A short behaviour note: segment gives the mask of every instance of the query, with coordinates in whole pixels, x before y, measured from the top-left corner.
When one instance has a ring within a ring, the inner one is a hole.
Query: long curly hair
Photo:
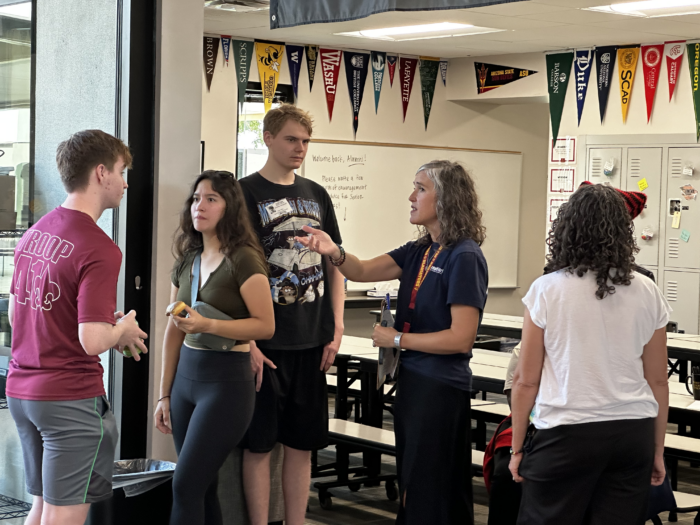
[[[240,184],[230,172],[213,170],[206,170],[197,177],[193,184],[180,214],[180,224],[174,238],[173,249],[174,255],[182,265],[186,257],[202,249],[203,245],[202,234],[195,229],[192,220],[191,207],[194,200],[194,194],[199,184],[205,180],[209,180],[213,190],[219,194],[224,200],[226,205],[224,214],[217,224],[216,229],[217,237],[221,245],[221,251],[230,264],[236,250],[244,246],[252,248],[265,261],[264,253],[252,224],[250,216]]]
[[[436,195],[436,206],[437,216],[440,227],[440,239],[432,239],[425,227],[419,225],[419,244],[429,244],[433,242],[438,242],[444,246],[449,247],[466,238],[474,240],[480,246],[486,238],[486,229],[482,223],[482,213],[479,207],[479,201],[474,182],[471,176],[460,164],[444,160],[434,160],[420,167],[416,173],[425,172],[428,177],[434,184]]]
[[[568,202],[562,205],[549,233],[547,241],[549,252],[545,269],[545,274],[564,269],[569,273],[582,277],[588,271],[595,272],[598,287],[595,293],[596,297],[601,300],[610,294],[615,293],[615,285],[631,285],[635,263],[635,255],[639,250],[634,239],[634,227],[623,199],[613,187],[601,185],[587,185],[579,188],[571,197]]]

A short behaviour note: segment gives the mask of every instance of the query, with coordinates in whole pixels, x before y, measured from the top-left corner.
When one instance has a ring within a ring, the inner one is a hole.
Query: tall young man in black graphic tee
[[[302,234],[305,225],[325,230],[338,245],[341,239],[331,199],[321,186],[294,173],[301,165],[307,152],[312,132],[312,119],[307,113],[289,104],[267,112],[264,121],[264,139],[269,151],[268,161],[260,171],[242,179],[241,183],[252,218],[265,252],[270,270],[270,287],[275,309],[276,332],[272,339],[251,345],[251,357],[256,374],[258,390],[255,413],[244,443],[244,483],[251,525],[267,525],[270,486],[269,479],[270,452],[277,442],[284,444],[283,485],[285,505],[285,524],[303,525],[310,483],[310,451],[326,446],[328,439],[328,409],[325,373],[332,364],[338,351],[343,331],[344,288],[342,274],[323,257],[305,248],[293,238]]]

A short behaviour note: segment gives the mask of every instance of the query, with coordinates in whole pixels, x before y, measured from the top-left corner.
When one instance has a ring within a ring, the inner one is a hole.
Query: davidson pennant
[[[387,66],[389,73],[390,83],[390,87],[393,87],[393,83],[394,77],[397,61],[398,56],[388,55],[387,56]]]
[[[669,90],[669,101],[672,99],[675,89],[680,69],[685,48],[685,41],[671,41],[665,43],[665,53],[667,66]]]

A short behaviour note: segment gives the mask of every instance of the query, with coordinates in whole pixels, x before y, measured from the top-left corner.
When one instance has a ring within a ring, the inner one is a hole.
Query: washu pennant
[[[685,40],[681,41],[669,41],[664,44],[664,52],[666,59],[668,79],[669,89],[669,102],[673,97],[673,96],[677,82],[679,72],[682,64],[682,60],[685,48]]]
[[[204,37],[203,56],[204,69],[206,78],[207,87],[207,91],[210,91],[211,85],[213,79],[219,48],[219,37]]]
[[[387,55],[387,68],[389,73],[390,83],[390,87],[393,87],[393,83],[395,71],[397,63],[398,57],[393,55]]]
[[[604,47],[596,47],[596,60],[598,99],[601,124],[603,123],[607,107],[612,81],[612,76],[615,64],[617,53],[617,46],[606,46]]]
[[[286,47],[286,51],[290,76],[292,83],[295,100],[298,96],[298,82],[301,69],[301,65],[304,52],[304,46],[294,45],[287,44]]]
[[[319,53],[323,78],[324,89],[326,97],[327,105],[329,116],[329,122],[332,121],[332,117],[335,99],[337,84],[343,51],[339,50],[320,48]]]
[[[428,57],[421,57],[419,66],[421,90],[423,106],[425,128],[427,131],[427,127],[432,105],[435,87],[440,65],[440,60]]]
[[[284,44],[280,44],[264,42],[255,42],[255,46],[258,66],[258,70],[263,93],[265,113],[269,111],[273,102],[280,73],[285,46]]]
[[[308,74],[310,91],[312,90],[315,74],[318,57],[319,46],[307,45],[306,48],[306,58]]]
[[[662,60],[664,52],[664,44],[657,45],[649,45],[641,47],[641,54],[642,58],[646,105],[647,111],[647,122],[649,123],[654,103],[655,96],[658,85]]]
[[[630,46],[618,49],[618,65],[623,123],[626,123],[629,106],[638,59],[640,50],[639,46]]]
[[[592,66],[593,58],[593,54],[592,50],[589,49],[585,50],[577,50],[576,53],[574,63],[574,68],[576,79],[576,89],[578,118],[578,125],[580,126],[581,119],[585,102]]]
[[[696,125],[696,141],[700,140],[700,79],[700,42],[696,42],[687,44],[688,61],[690,74],[690,78]]]
[[[245,95],[249,79],[250,68],[254,45],[251,41],[234,40],[232,43],[234,58],[234,66],[236,70],[238,88],[238,105],[243,104],[245,100]]]
[[[446,88],[446,79],[447,75],[448,61],[444,60],[441,60],[439,65],[440,67],[440,71],[443,84]]]
[[[345,69],[349,95],[353,112],[353,124],[354,136],[356,136],[359,123],[359,114],[362,102],[365,84],[369,69],[370,53],[359,53],[345,52],[344,57]]]
[[[380,97],[386,61],[386,53],[371,51],[372,74],[375,106],[375,115],[378,111],[378,105]]]
[[[406,58],[400,55],[399,60],[399,71],[401,87],[401,96],[403,108],[403,121],[405,122],[406,113],[409,103],[414,78],[418,63],[418,59],[412,58]]]
[[[231,36],[225,35],[221,35],[221,42],[224,55],[225,66],[228,67],[229,63],[230,50],[231,46]]]
[[[556,144],[568,85],[570,81],[570,74],[574,56],[574,52],[567,52],[546,55],[550,116],[551,120],[553,145]]]

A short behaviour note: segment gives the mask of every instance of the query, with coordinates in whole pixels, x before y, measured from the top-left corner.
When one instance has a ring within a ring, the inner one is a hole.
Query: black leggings
[[[171,420],[178,461],[173,481],[173,506],[170,525],[222,525],[222,517],[217,494],[217,474],[229,454],[246,432],[254,411],[255,395],[254,381],[248,353],[196,350],[183,345],[171,394]]]

